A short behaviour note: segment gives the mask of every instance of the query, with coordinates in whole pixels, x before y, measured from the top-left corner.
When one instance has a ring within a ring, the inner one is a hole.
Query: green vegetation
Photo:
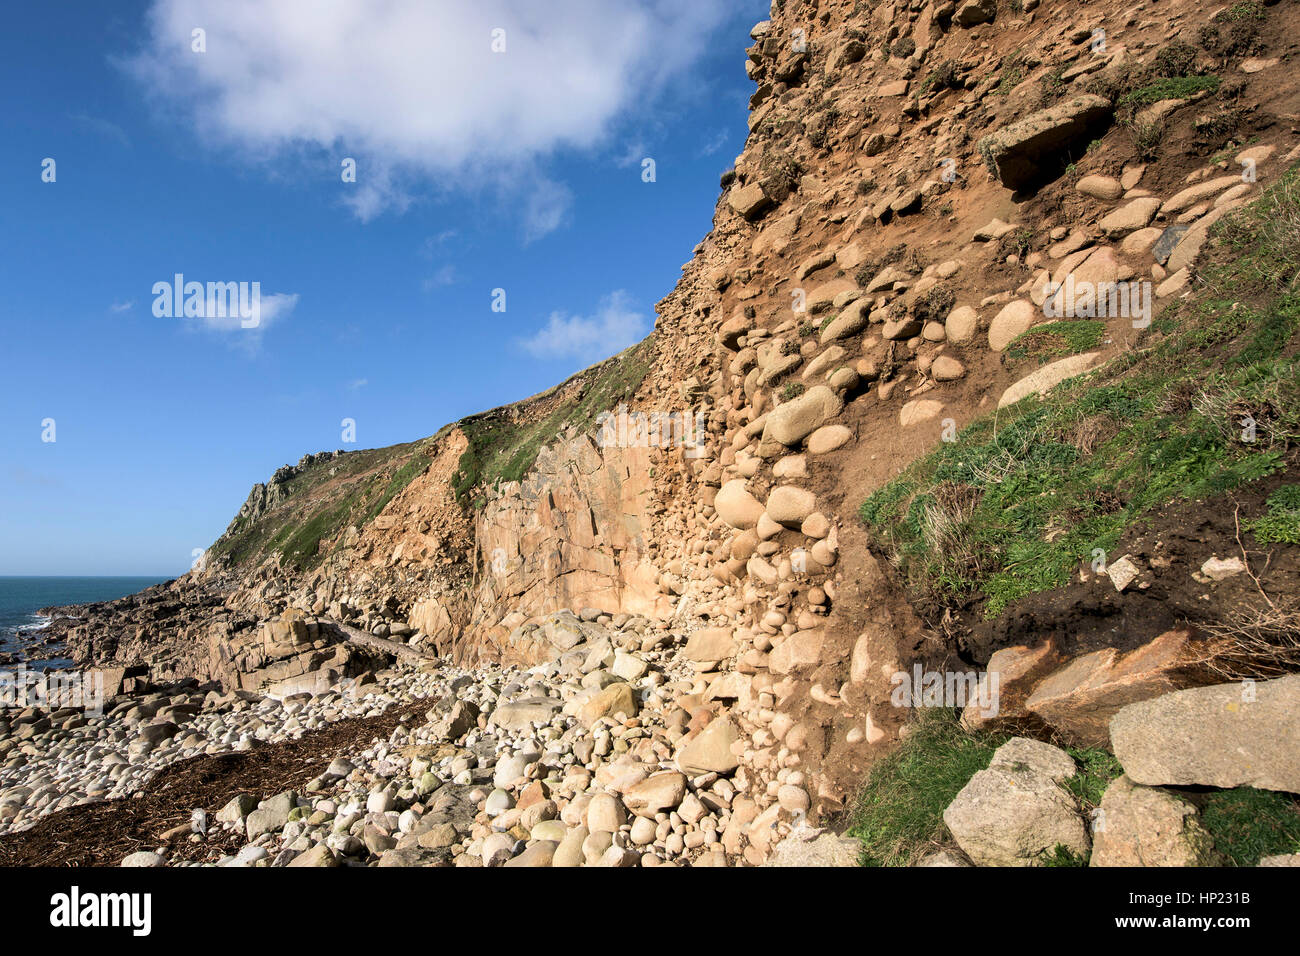
[[[995,92],[999,95],[1006,96],[1026,78],[1026,68],[1019,55],[1013,53],[1004,64]]]
[[[970,734],[961,728],[956,712],[948,709],[920,709],[909,727],[909,734],[893,753],[873,765],[854,806],[849,833],[863,844],[862,863],[871,866],[904,866],[913,864],[931,850],[947,842],[948,836],[941,814],[975,773],[987,767],[995,750],[1007,738],[994,734]]]
[[[1050,868],[1063,867],[1086,867],[1088,863],[1088,858],[1068,848],[1061,844],[1057,844],[1050,853],[1043,853],[1039,858],[1042,866]]]
[[[1263,856],[1300,852],[1300,803],[1291,795],[1245,787],[1213,792],[1204,797],[1199,818],[1212,838],[1215,850],[1233,866],[1255,866]]]
[[[1221,23],[1264,20],[1266,16],[1263,5],[1255,0],[1240,0],[1228,8],[1219,12],[1215,15],[1214,20]]]
[[[1103,796],[1108,786],[1124,772],[1116,758],[1108,751],[1098,748],[1067,748],[1067,752],[1076,762],[1079,768],[1074,776],[1063,782],[1062,786],[1076,798],[1085,818],[1089,818],[1092,810],[1100,805]]]
[[[303,567],[315,566],[325,555],[320,549],[321,542],[333,538],[349,526],[364,524],[380,512],[391,500],[428,467],[429,461],[420,442],[346,453],[341,457],[308,465],[284,484],[284,500],[256,519],[239,519],[231,532],[221,537],[212,547],[212,556],[229,560],[232,564],[259,563],[273,553],[280,553],[288,563]]]
[[[1219,76],[1209,75],[1205,76],[1183,76],[1162,78],[1123,94],[1117,104],[1118,109],[1135,109],[1150,105],[1160,100],[1173,99],[1189,99],[1203,91],[1216,92],[1222,83]]]
[[[800,382],[789,382],[783,386],[781,394],[783,401],[788,401],[804,393],[805,389],[804,383]]]
[[[1300,325],[1300,171],[1293,168],[1259,200],[1217,224],[1213,233],[1222,246],[1221,262],[1205,269],[1202,295],[1171,304],[1138,344],[1101,369],[1062,384],[1044,400],[1033,397],[978,420],[865,500],[860,512],[872,538],[901,571],[915,599],[932,610],[982,602],[985,616],[996,617],[1009,603],[1029,594],[1062,586],[1079,565],[1113,549],[1124,531],[1172,501],[1213,497],[1282,470],[1286,454],[1300,443],[1300,373],[1293,344]],[[1253,436],[1241,427],[1246,415],[1255,423]]]
[[[1259,518],[1244,523],[1244,527],[1255,535],[1256,541],[1261,544],[1279,543],[1300,544],[1300,485],[1288,484],[1280,487],[1271,494],[1266,501],[1267,513]]]
[[[1031,359],[1041,364],[1054,359],[1089,351],[1101,344],[1106,328],[1104,320],[1083,319],[1051,322],[1036,327],[1020,335],[1008,345],[1004,353],[1009,358],[1018,360]]]
[[[452,487],[459,502],[482,504],[478,493],[499,483],[521,480],[532,466],[541,447],[551,442],[567,427],[589,428],[602,412],[615,410],[619,403],[628,401],[634,394],[650,368],[655,346],[653,336],[579,375],[585,379],[578,391],[578,397],[570,402],[555,400],[549,410],[540,415],[522,414],[518,405],[501,408],[469,417],[457,424],[470,443],[459,460]],[[546,394],[558,393],[571,384],[571,380]],[[532,401],[543,402],[547,396],[540,396]]]

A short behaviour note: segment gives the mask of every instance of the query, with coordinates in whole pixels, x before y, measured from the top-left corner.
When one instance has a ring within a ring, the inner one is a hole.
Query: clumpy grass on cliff
[[[1211,792],[1201,799],[1200,820],[1213,841],[1214,849],[1230,866],[1256,866],[1262,857],[1300,852],[1300,803],[1293,795],[1241,787],[1235,789]]]
[[[1021,596],[1066,585],[1073,570],[1101,555],[1110,558],[1123,533],[1169,502],[1216,497],[1282,470],[1289,454],[1300,445],[1300,368],[1295,355],[1300,320],[1300,172],[1294,167],[1258,200],[1215,225],[1217,263],[1204,270],[1199,296],[1172,304],[1137,344],[1101,369],[1062,384],[1044,400],[1033,397],[979,419],[869,497],[859,511],[873,541],[902,573],[915,600],[934,609],[982,604],[985,617],[994,618]]]
[[[1106,329],[1104,320],[1081,319],[1050,322],[1033,328],[1020,335],[1008,345],[1004,353],[1009,359],[1020,360],[1031,359],[1040,365],[1054,359],[1086,352],[1101,345]]]
[[[314,566],[328,554],[320,548],[323,541],[336,541],[349,526],[367,523],[430,464],[422,442],[350,452],[333,459],[312,464],[285,483],[286,496],[280,504],[254,520],[241,519],[213,545],[212,555],[238,565],[253,565],[278,552],[287,563],[304,568]]]
[[[533,419],[516,406],[497,409],[464,419],[458,424],[469,443],[458,463],[458,470],[453,479],[453,490],[461,504],[483,504],[482,492],[500,483],[521,480],[534,463],[541,448],[552,442],[567,427],[589,428],[603,411],[614,412],[618,404],[631,398],[649,370],[654,353],[653,336],[580,375],[589,377],[572,402],[555,402],[553,407]]]
[[[1008,738],[992,733],[971,734],[961,727],[956,712],[949,709],[919,709],[909,727],[909,733],[896,750],[873,766],[856,800],[848,833],[862,843],[862,864],[870,866],[911,866],[928,853],[951,842],[941,814],[976,772],[986,769],[996,748]]]

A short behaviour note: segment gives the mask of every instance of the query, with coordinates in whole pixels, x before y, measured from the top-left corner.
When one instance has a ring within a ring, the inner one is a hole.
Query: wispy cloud
[[[730,133],[726,130],[719,130],[712,139],[708,140],[700,149],[699,155],[703,157],[713,155],[719,151],[727,143],[730,138]]]
[[[595,312],[589,316],[571,316],[559,311],[553,312],[544,326],[531,336],[517,342],[523,349],[538,358],[551,359],[574,358],[586,361],[595,361],[612,355],[642,339],[649,331],[646,314],[633,308],[626,290],[616,290],[601,299]]]
[[[457,281],[458,276],[456,266],[448,264],[441,267],[431,276],[425,278],[422,282],[422,289],[426,292],[442,287],[452,285]]]
[[[439,233],[425,238],[421,244],[419,252],[424,259],[434,259],[441,247],[458,236],[458,232],[454,229],[446,229]]]
[[[298,293],[273,293],[260,295],[258,322],[256,326],[247,327],[243,324],[245,320],[236,309],[229,309],[227,315],[205,314],[200,320],[204,328],[218,333],[241,333],[241,338],[256,339],[271,326],[291,314],[297,306],[300,297]]]
[[[359,378],[349,381],[346,385],[347,391],[356,392],[369,384],[367,378]]]
[[[525,244],[531,243],[554,231],[569,221],[574,196],[567,186],[553,181],[543,180],[535,184],[525,199],[522,228],[522,236]]]
[[[122,127],[110,121],[83,113],[73,113],[68,117],[79,126],[105,138],[112,140],[124,146],[131,146],[130,138]]]
[[[620,168],[626,168],[640,164],[647,154],[645,144],[639,140],[629,144],[625,149],[623,153],[615,159],[615,164]]]
[[[401,210],[442,190],[483,189],[513,197],[525,241],[533,241],[567,221],[567,187],[546,181],[544,164],[560,150],[601,146],[622,119],[645,105],[698,59],[729,12],[728,0],[572,0],[547,5],[524,0],[351,0],[347,3],[319,3],[308,0],[152,0],[145,48],[127,66],[158,103],[190,118],[197,135],[239,157],[254,156],[269,163],[306,151],[339,162],[344,156],[357,159],[357,183],[340,184],[347,206],[362,220]],[[187,40],[196,24],[206,29],[207,52],[192,53]],[[505,53],[492,51],[495,30],[504,30]]]
[[[130,310],[135,304],[135,300],[128,300],[123,302],[115,302],[109,306],[110,311],[114,313],[122,313]]]
[[[22,486],[50,488],[63,488],[63,483],[58,477],[44,473],[34,472],[20,465],[14,465],[9,468],[9,477],[14,483]]]

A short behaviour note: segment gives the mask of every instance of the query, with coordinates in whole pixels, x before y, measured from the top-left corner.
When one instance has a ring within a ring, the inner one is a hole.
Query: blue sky
[[[535,393],[649,333],[654,310],[709,227],[720,176],[744,145],[749,84],[742,67],[747,33],[767,4],[718,0],[565,0],[559,3],[356,0],[336,6],[291,0],[160,0],[106,4],[88,1],[12,8],[0,37],[0,87],[6,131],[0,150],[0,317],[6,378],[0,410],[0,574],[177,574],[224,529],[253,483],[309,451],[380,446],[427,436],[451,420]],[[212,319],[155,317],[153,287],[178,272],[191,281],[260,282],[264,314],[257,329]],[[491,311],[493,289],[506,290],[506,312]],[[345,417],[356,422],[356,445],[341,440]],[[356,160],[356,183],[341,181],[345,158]],[[642,181],[645,157],[654,159],[655,182]],[[54,182],[42,181],[44,159],[54,159]]]

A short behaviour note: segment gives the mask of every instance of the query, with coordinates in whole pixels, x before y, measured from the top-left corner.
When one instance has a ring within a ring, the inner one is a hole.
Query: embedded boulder
[[[1114,108],[1108,99],[1092,94],[1083,94],[1033,114],[980,140],[977,147],[990,171],[1003,185],[1016,191],[1042,181],[1061,164],[1061,157],[1069,154],[1071,147],[1096,136],[1109,122]]]

